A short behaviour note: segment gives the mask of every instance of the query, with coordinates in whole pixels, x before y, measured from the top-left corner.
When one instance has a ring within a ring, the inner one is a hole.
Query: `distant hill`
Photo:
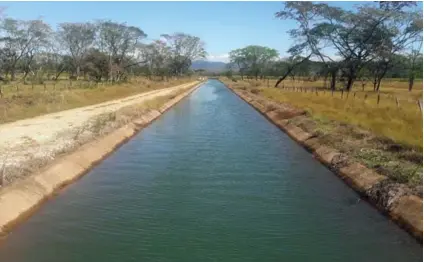
[[[210,72],[220,72],[225,70],[227,64],[223,62],[210,61],[204,60],[198,60],[192,62],[191,69],[195,70],[202,69],[203,69]]]

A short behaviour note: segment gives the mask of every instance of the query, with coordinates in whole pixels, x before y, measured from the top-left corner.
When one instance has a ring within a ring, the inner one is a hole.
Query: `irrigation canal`
[[[358,201],[358,195],[302,148],[217,80],[210,80],[146,128],[85,176],[45,204],[27,221],[16,228],[0,246],[0,261],[20,262],[139,261],[342,261],[385,261],[422,261],[422,246],[406,233],[364,201]]]

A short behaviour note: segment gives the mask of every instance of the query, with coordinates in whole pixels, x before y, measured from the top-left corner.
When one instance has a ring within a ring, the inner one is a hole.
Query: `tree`
[[[403,48],[414,33],[408,25],[411,13],[403,10],[415,4],[408,2],[399,2],[395,4],[383,4],[379,6],[364,4],[351,11],[321,3],[317,4],[310,2],[290,2],[285,4],[285,9],[275,15],[282,19],[291,19],[297,21],[299,28],[290,31],[291,36],[298,41],[288,52],[293,53],[303,53],[320,59],[326,66],[332,77],[332,85],[334,89],[335,77],[339,68],[347,78],[346,89],[350,90],[361,69],[372,61],[378,58],[386,64],[391,59],[382,59],[382,53],[386,58],[397,52]],[[329,50],[329,47],[336,50],[336,55],[341,59],[334,61],[329,54],[325,54],[324,50]]]
[[[156,39],[153,43],[146,45],[141,49],[143,54],[142,55],[146,62],[149,70],[149,73],[153,75],[161,76],[163,80],[165,76],[168,75],[169,68],[171,61],[171,51],[169,46],[167,46],[165,42]]]
[[[412,38],[412,40],[409,45],[410,51],[407,55],[408,61],[408,67],[409,71],[408,78],[409,86],[408,91],[412,91],[416,74],[422,73],[423,54],[422,53],[423,38],[422,37],[423,24],[422,13],[419,17],[419,15],[414,16],[411,25],[407,28],[411,31],[416,33]]]
[[[246,64],[244,50],[242,49],[237,49],[236,50],[232,50],[229,54],[230,66],[233,67],[235,66],[238,70],[241,76],[242,81],[244,78],[244,74],[246,70],[247,66]]]
[[[277,50],[270,48],[262,46],[257,46],[251,45],[244,48],[234,50],[230,52],[229,56],[231,64],[237,65],[243,80],[243,76],[246,72],[249,75],[254,76],[257,80],[259,76],[263,77],[265,72],[267,71],[272,62],[278,58],[278,54]]]
[[[88,73],[89,76],[93,78],[98,82],[103,78],[107,78],[109,69],[108,58],[108,56],[104,53],[98,50],[99,49],[91,48],[87,53],[87,54],[84,59],[84,64],[83,68],[84,72]]]
[[[205,44],[197,37],[182,33],[175,33],[171,35],[165,34],[161,35],[166,41],[166,43],[169,48],[171,56],[170,57],[170,71],[175,75],[181,75],[185,72],[188,72],[192,62],[197,59],[204,58],[206,57],[207,53],[205,49]]]
[[[108,54],[109,66],[109,80],[120,80],[125,72],[128,68],[139,63],[135,63],[131,60],[138,55],[136,52],[139,43],[147,36],[139,27],[129,26],[124,23],[118,23],[110,21],[101,21],[98,23],[99,31],[99,46],[102,51]]]
[[[287,69],[286,73],[277,81],[276,86],[295,70],[299,66],[311,58],[318,58],[324,66],[321,71],[326,80],[329,74],[331,77],[331,81],[330,88],[334,90],[336,82],[336,76],[339,70],[339,63],[336,61],[329,55],[324,52],[329,45],[328,43],[322,40],[321,32],[314,26],[319,18],[319,7],[311,2],[286,2],[283,10],[276,13],[275,16],[280,19],[284,20],[288,19],[296,21],[298,25],[298,28],[289,30],[289,35],[297,42],[287,51],[291,55],[290,59],[292,63]],[[298,58],[303,57],[303,60]]]
[[[2,47],[0,51],[1,61],[2,59],[4,68],[6,75],[10,72],[11,80],[15,80],[17,66],[20,61],[25,58],[27,67],[30,64],[35,54],[41,46],[46,45],[48,40],[48,37],[51,32],[51,27],[40,20],[21,21],[10,18],[7,18],[1,21],[0,28],[1,32],[0,43]]]
[[[421,41],[418,46],[417,48],[413,48],[407,57],[408,57],[408,69],[409,71],[408,76],[408,80],[409,86],[407,90],[412,91],[416,75],[421,73],[422,75],[423,67],[422,69],[423,59],[423,55],[421,51],[420,53],[422,46],[422,41]]]
[[[405,2],[380,2],[380,9],[382,9],[386,12],[392,12],[392,18],[388,20],[380,26],[385,35],[385,39],[375,53],[373,73],[374,79],[374,90],[379,91],[381,81],[388,71],[391,68],[402,59],[399,54],[409,46],[413,46],[418,42],[422,42],[422,14],[416,11],[410,11],[406,12],[402,11],[402,7],[409,7],[416,4],[415,3]],[[421,50],[421,44],[418,44],[418,50]]]
[[[233,71],[230,69],[226,71],[225,70],[225,75],[228,79],[232,79],[233,75]]]
[[[72,59],[72,63],[77,79],[79,78],[80,74],[80,70],[85,57],[89,49],[93,46],[95,39],[96,32],[96,28],[93,24],[89,23],[63,23],[59,25],[59,30],[58,35],[61,42],[66,49]]]

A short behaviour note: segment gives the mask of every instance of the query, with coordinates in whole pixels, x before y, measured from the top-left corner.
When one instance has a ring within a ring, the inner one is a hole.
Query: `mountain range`
[[[191,69],[196,70],[202,69],[209,72],[220,72],[226,70],[226,66],[227,64],[223,62],[214,61],[202,60],[192,61]]]

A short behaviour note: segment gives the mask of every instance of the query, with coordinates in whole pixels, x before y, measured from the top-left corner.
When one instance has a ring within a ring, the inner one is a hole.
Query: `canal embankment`
[[[278,103],[257,93],[256,94],[245,88],[234,88],[234,83],[225,80],[222,82],[241,98],[248,103],[283,131],[313,154],[317,159],[331,170],[363,197],[407,231],[419,241],[422,242],[423,215],[422,188],[412,187],[406,184],[396,181],[389,177],[366,166],[366,163],[357,160],[348,152],[344,151],[342,146],[338,147],[333,144],[330,145],[323,140],[328,138],[328,134],[324,137],[320,132],[316,132],[313,125],[308,125],[304,123],[312,122],[310,115],[304,110],[297,108],[286,103]],[[337,136],[341,134],[334,133],[329,135]]]
[[[43,124],[46,131],[45,137],[39,136],[44,143],[35,143],[29,145],[16,138],[14,149],[3,150],[2,155],[3,162],[2,187],[0,191],[0,233],[6,233],[16,224],[30,215],[45,201],[61,189],[79,178],[138,132],[192,92],[202,84],[201,82],[193,82],[187,84],[155,91],[110,102],[40,117],[34,120],[29,119],[7,125],[14,125],[11,129],[4,127],[4,131],[15,135],[21,139],[23,131],[30,132],[31,128],[42,128],[37,124]],[[68,114],[70,118],[69,121],[74,120],[73,125],[65,126],[69,123],[61,124],[61,132],[54,132],[58,128],[57,121],[61,118],[65,118]],[[17,154],[11,155],[14,151],[20,151],[25,158]],[[43,152],[41,158],[35,155],[41,151]],[[50,129],[46,124],[50,120]],[[7,180],[4,178],[7,170]],[[10,166],[6,166],[8,159]],[[62,143],[63,139],[67,143]]]

